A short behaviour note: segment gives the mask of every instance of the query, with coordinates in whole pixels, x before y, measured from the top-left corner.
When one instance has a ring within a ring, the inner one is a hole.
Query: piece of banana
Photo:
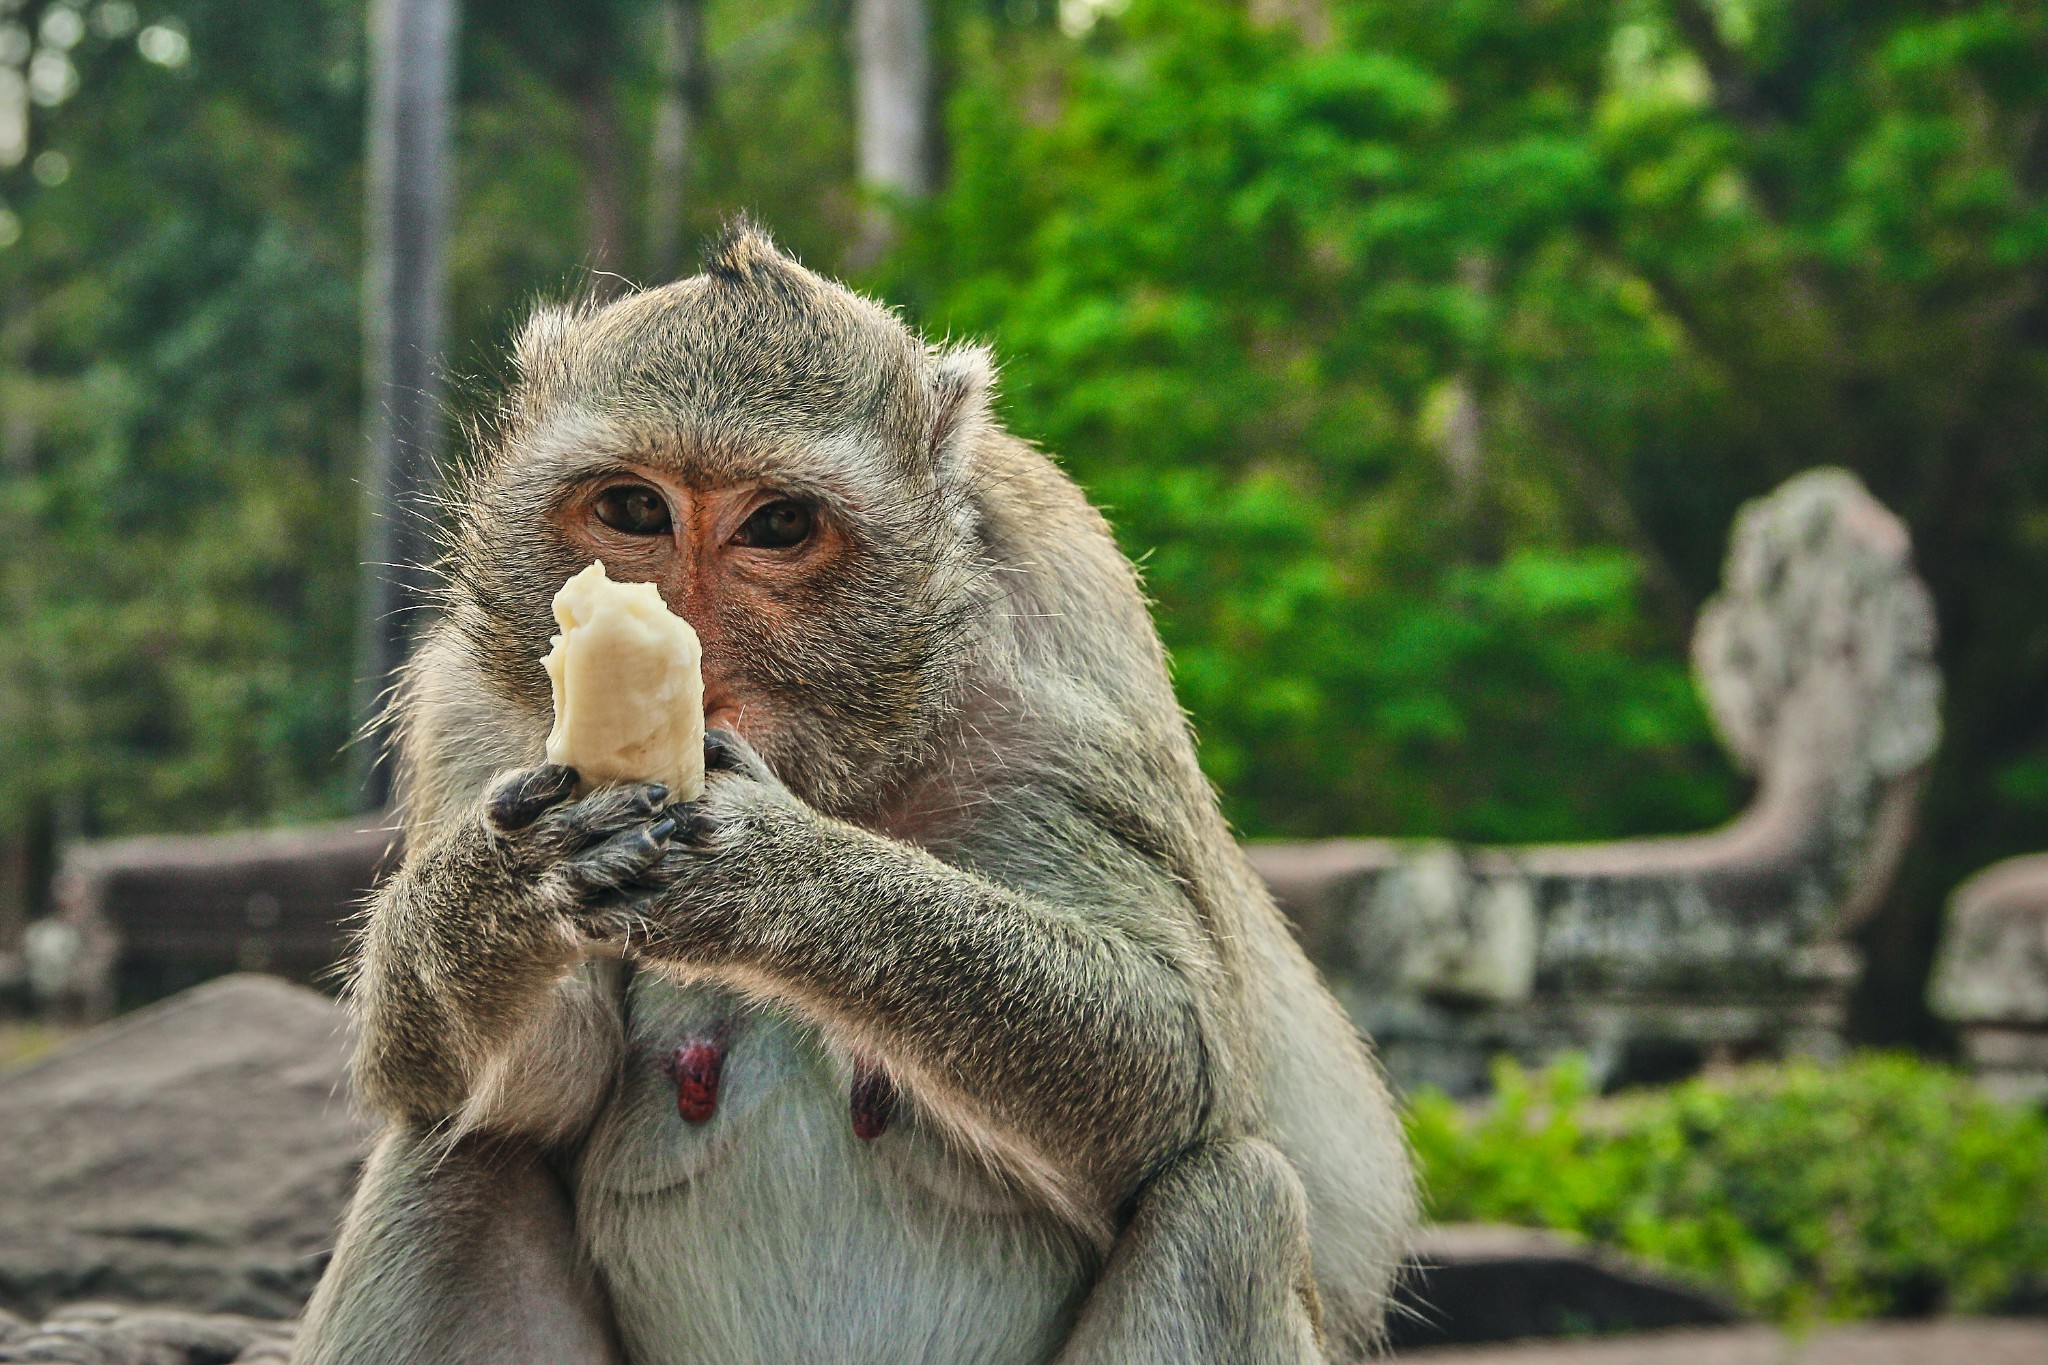
[[[542,662],[552,682],[555,719],[546,747],[547,761],[575,767],[587,786],[623,781],[654,781],[667,784],[673,801],[693,800],[702,793],[704,720],[700,641],[688,622],[670,612],[654,584],[610,581],[601,560],[568,580],[552,601],[560,631]]]

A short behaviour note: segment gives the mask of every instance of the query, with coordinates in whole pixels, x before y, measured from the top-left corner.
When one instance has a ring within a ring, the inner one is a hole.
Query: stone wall
[[[153,1000],[230,971],[266,971],[306,983],[332,985],[334,969],[345,957],[347,932],[379,874],[396,856],[398,834],[382,822],[368,816],[358,821],[217,836],[131,838],[78,845],[64,852],[53,891],[58,913],[30,929],[26,942],[30,979],[50,1010],[101,1018],[116,1008]]]

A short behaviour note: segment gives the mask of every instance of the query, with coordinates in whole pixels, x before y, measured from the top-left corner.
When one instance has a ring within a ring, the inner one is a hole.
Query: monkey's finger
[[[557,764],[545,764],[508,774],[496,782],[486,799],[486,816],[498,830],[510,832],[528,827],[546,811],[569,797],[580,777],[574,768]]]
[[[652,870],[661,860],[676,827],[675,820],[665,817],[646,827],[617,834],[560,864],[556,872],[575,892],[585,895],[596,892],[615,890]]]
[[[668,799],[668,787],[659,783],[630,783],[607,787],[570,804],[551,809],[535,824],[533,837],[543,849],[558,855],[571,853],[620,832],[653,820]]]
[[[764,782],[774,782],[773,775],[755,750],[744,740],[732,732],[721,729],[707,730],[705,737],[705,764],[708,772],[736,772]]]
[[[698,852],[708,852],[724,823],[701,800],[670,807],[666,814],[677,826],[670,845]]]

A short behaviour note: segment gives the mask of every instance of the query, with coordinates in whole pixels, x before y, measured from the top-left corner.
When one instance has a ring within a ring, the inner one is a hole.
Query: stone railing
[[[1933,615],[1902,525],[1846,472],[1818,469],[1744,509],[1733,534],[1723,591],[1704,609],[1695,634],[1695,671],[1731,757],[1757,782],[1753,805],[1727,828],[1697,836],[1575,846],[1496,848],[1370,840],[1255,845],[1251,854],[1355,1018],[1376,1037],[1397,1079],[1471,1093],[1483,1087],[1487,1060],[1498,1051],[1537,1061],[1569,1048],[1588,1052],[1603,1079],[1654,1078],[1691,1069],[1707,1056],[1831,1049],[1859,962],[1844,936],[1880,897],[1905,842],[1939,726]],[[393,848],[389,831],[343,826],[203,839],[132,839],[71,849],[59,873],[59,916],[36,927],[29,953],[37,980],[87,1014],[161,995],[223,970],[260,968],[311,981],[343,956],[346,925]]]
[[[131,838],[76,845],[64,852],[54,886],[55,915],[31,927],[25,941],[30,979],[48,1009],[73,1016],[102,1017],[119,1006],[156,999],[229,971],[266,971],[311,984],[326,980],[345,954],[347,930],[380,872],[394,857],[398,835],[367,816],[360,821],[213,836]]]
[[[1932,1009],[1958,1032],[1967,1061],[1993,1090],[2015,1098],[2048,1102],[2048,854],[2031,854],[1997,862],[1961,884],[1951,896],[1929,994]]]
[[[1254,859],[1355,1018],[1373,1035],[1398,1083],[1481,1091],[1489,1058],[1503,1052],[1535,1063],[1570,1049],[1587,1053],[1602,1081],[1668,1079],[1711,1058],[1832,1051],[1860,960],[1845,936],[1879,901],[1908,839],[1923,778],[1939,738],[1939,688],[1931,598],[1913,569],[1906,529],[1848,473],[1824,468],[1801,475],[1740,513],[1720,593],[1703,609],[1694,637],[1695,674],[1731,759],[1756,782],[1752,805],[1729,826],[1703,835],[1601,844],[1499,848],[1372,840],[1253,846]]]

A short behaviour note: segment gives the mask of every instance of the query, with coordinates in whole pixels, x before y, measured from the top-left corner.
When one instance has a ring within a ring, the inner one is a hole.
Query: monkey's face
[[[600,558],[614,579],[652,582],[702,638],[708,721],[745,736],[791,788],[819,809],[860,819],[925,755],[956,701],[984,585],[978,535],[955,448],[981,416],[986,361],[976,353],[932,354],[883,310],[808,273],[758,242],[733,248],[743,259],[730,278],[714,275],[623,300],[595,313],[538,319],[521,348],[522,375],[497,442],[466,485],[448,564],[452,616],[493,683],[535,714],[545,714],[549,692],[538,662],[552,630],[550,597],[571,574]]]
[[[798,602],[816,596],[846,575],[847,536],[813,499],[751,481],[734,486],[694,486],[672,472],[642,466],[600,476],[568,492],[554,517],[561,534],[589,558],[603,560],[617,579],[656,583],[671,609],[693,623],[704,646],[706,725],[747,734],[750,708],[758,725],[772,707],[755,675],[772,645],[799,633]]]
[[[944,570],[948,547],[933,542],[937,527],[870,515],[818,477],[722,477],[685,451],[670,459],[636,461],[574,482],[554,504],[551,528],[582,562],[601,558],[614,578],[655,583],[671,609],[692,623],[702,640],[707,724],[747,738],[791,786],[815,804],[851,814],[912,759],[946,701],[960,582]],[[914,498],[913,490],[897,489],[899,510]]]

